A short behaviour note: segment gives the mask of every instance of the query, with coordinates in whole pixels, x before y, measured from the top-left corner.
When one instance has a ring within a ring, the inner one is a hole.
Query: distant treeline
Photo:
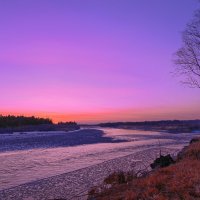
[[[70,126],[68,125],[75,126],[77,125],[77,123],[73,121],[68,121],[70,122],[58,122],[58,125],[63,126],[67,125]]]
[[[104,123],[98,124],[98,126],[105,127],[117,128],[134,129],[150,130],[157,131],[165,131],[174,133],[183,132],[190,132],[198,130],[200,130],[200,120],[167,120],[163,121],[153,121],[135,122],[124,122],[108,123]]]
[[[15,127],[30,125],[36,125],[49,124],[53,124],[52,120],[47,118],[39,118],[32,116],[33,117],[17,116],[11,116],[13,115],[4,116],[0,115],[0,128]]]
[[[200,120],[163,120],[159,121],[152,121],[136,122],[118,122],[102,123],[98,124],[98,126],[105,127],[110,127],[127,126],[164,126],[168,125],[166,126],[175,125],[200,125]]]

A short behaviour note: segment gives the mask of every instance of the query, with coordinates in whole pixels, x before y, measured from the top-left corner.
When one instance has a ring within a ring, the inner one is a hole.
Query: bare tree
[[[187,25],[185,30],[182,35],[183,45],[180,49],[179,48],[175,54],[175,57],[174,62],[176,66],[176,70],[177,74],[183,76],[185,81],[181,81],[186,84],[187,84],[191,87],[195,87],[200,88],[200,10],[198,10],[195,14],[193,20],[189,23]]]

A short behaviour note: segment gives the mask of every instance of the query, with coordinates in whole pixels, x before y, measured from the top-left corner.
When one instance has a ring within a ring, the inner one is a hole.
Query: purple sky
[[[54,120],[76,120],[82,122],[105,121],[126,121],[168,119],[189,119],[200,118],[200,90],[187,88],[179,83],[178,79],[172,76],[173,66],[172,55],[181,45],[181,33],[184,29],[186,24],[192,17],[194,12],[198,7],[198,1],[192,0],[89,0],[0,0],[0,89],[1,93],[0,104],[0,113],[31,114],[53,117]]]

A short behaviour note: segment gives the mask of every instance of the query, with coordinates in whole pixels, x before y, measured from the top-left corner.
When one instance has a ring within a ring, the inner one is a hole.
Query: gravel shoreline
[[[148,165],[158,156],[160,152],[160,148],[155,147],[136,152],[126,156],[121,157],[106,161],[102,163],[63,174],[32,182],[21,185],[8,189],[0,191],[0,199],[5,200],[44,200],[63,199],[67,200],[74,199],[87,199],[87,193],[90,188],[94,186],[98,185],[102,182],[104,178],[114,171],[121,171],[119,170],[127,171],[133,169],[134,165],[136,171],[141,168]],[[180,149],[162,147],[162,154],[167,154],[169,153],[176,156]]]

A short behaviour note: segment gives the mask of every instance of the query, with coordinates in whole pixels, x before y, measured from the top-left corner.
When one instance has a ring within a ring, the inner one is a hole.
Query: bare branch
[[[180,75],[185,79],[181,82],[188,85],[193,88],[196,87],[196,88],[200,88],[200,10],[195,13],[194,19],[187,25],[186,29],[183,33],[182,39],[183,41],[183,46],[176,52],[174,61],[175,65],[176,66],[175,71],[177,75]]]

